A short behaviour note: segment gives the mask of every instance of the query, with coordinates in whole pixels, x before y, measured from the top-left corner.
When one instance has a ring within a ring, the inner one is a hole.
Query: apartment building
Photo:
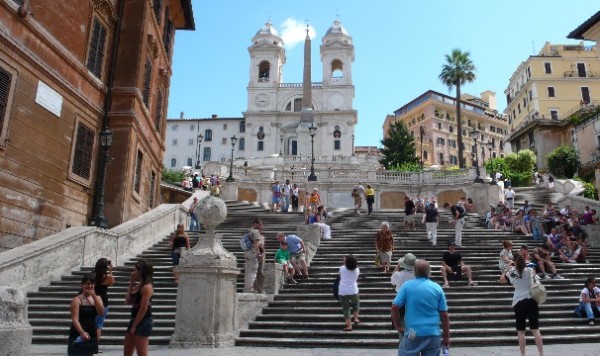
[[[388,130],[393,122],[402,121],[415,138],[417,156],[423,158],[424,166],[458,165],[458,159],[456,108],[456,98],[432,90],[429,90],[407,104],[394,111],[394,115],[387,115],[383,127],[383,136],[387,137]],[[467,94],[461,96],[461,106],[462,128],[465,162],[472,165],[477,161],[483,163],[486,159],[504,156],[504,142],[508,127],[506,117],[496,111],[496,97],[493,91],[485,91],[478,97]],[[423,132],[423,138],[421,142],[421,132]]]

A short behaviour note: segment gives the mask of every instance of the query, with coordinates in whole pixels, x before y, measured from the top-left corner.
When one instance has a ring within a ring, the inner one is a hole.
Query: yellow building
[[[387,138],[390,125],[399,120],[403,122],[415,138],[417,156],[421,157],[422,152],[424,166],[458,165],[458,154],[455,98],[430,90],[395,111],[393,115],[387,115],[383,127],[383,136]],[[502,156],[504,151],[504,138],[507,133],[507,119],[496,111],[496,101],[495,92],[487,91],[482,93],[480,98],[465,94],[461,96],[462,106],[461,112],[465,161],[473,165],[478,158],[483,163],[487,158]],[[423,130],[423,136],[421,140],[421,126]],[[477,143],[477,156],[476,152],[475,143]]]
[[[569,117],[583,108],[600,105],[600,60],[595,46],[584,46],[582,42],[578,44],[560,45],[546,43],[538,55],[530,56],[525,62],[521,63],[511,77],[506,91],[507,107],[505,111],[509,124],[509,135],[508,140],[514,153],[522,149],[530,149],[536,153],[538,160],[538,169],[544,169],[547,165],[546,158],[549,153],[561,144],[572,144]]]

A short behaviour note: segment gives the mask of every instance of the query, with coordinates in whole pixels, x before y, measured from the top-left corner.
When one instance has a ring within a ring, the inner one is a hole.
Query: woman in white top
[[[339,291],[338,293],[345,320],[345,326],[344,331],[352,331],[352,325],[351,312],[354,317],[354,325],[361,323],[359,319],[359,291],[357,282],[360,272],[357,266],[357,261],[355,257],[351,255],[344,256],[344,265],[340,267],[339,273],[340,275]]]
[[[535,274],[535,271],[525,265],[525,261],[522,255],[518,254],[515,259],[514,267],[507,267],[506,276],[514,287],[513,301],[512,304],[514,310],[518,335],[518,339],[521,355],[524,356],[525,352],[526,341],[525,337],[526,321],[528,318],[530,329],[534,337],[539,356],[543,356],[543,343],[539,327],[539,310],[537,302],[531,298],[531,291]]]
[[[579,300],[580,304],[579,307],[585,310],[589,325],[594,325],[594,312],[593,308],[597,309],[600,313],[600,289],[596,285],[595,279],[592,277],[586,279],[585,286],[581,291]]]

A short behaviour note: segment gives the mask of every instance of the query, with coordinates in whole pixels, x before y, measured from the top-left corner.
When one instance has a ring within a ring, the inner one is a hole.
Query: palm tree
[[[445,55],[446,63],[442,67],[442,71],[438,78],[447,86],[450,91],[454,85],[456,88],[456,106],[457,128],[458,158],[459,168],[465,168],[463,155],[462,128],[460,103],[461,91],[461,86],[468,82],[473,82],[476,78],[475,73],[476,69],[473,63],[469,57],[471,53],[467,52],[463,52],[459,49],[453,49],[451,55]]]

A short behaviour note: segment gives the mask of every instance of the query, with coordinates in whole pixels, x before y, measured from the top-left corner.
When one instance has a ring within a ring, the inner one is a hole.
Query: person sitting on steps
[[[442,262],[441,272],[444,282],[442,287],[449,287],[448,279],[457,280],[462,278],[462,273],[466,273],[468,280],[468,286],[475,286],[478,284],[473,281],[471,267],[464,264],[461,254],[456,251],[456,245],[454,241],[450,241],[448,244],[448,251],[444,252]]]

